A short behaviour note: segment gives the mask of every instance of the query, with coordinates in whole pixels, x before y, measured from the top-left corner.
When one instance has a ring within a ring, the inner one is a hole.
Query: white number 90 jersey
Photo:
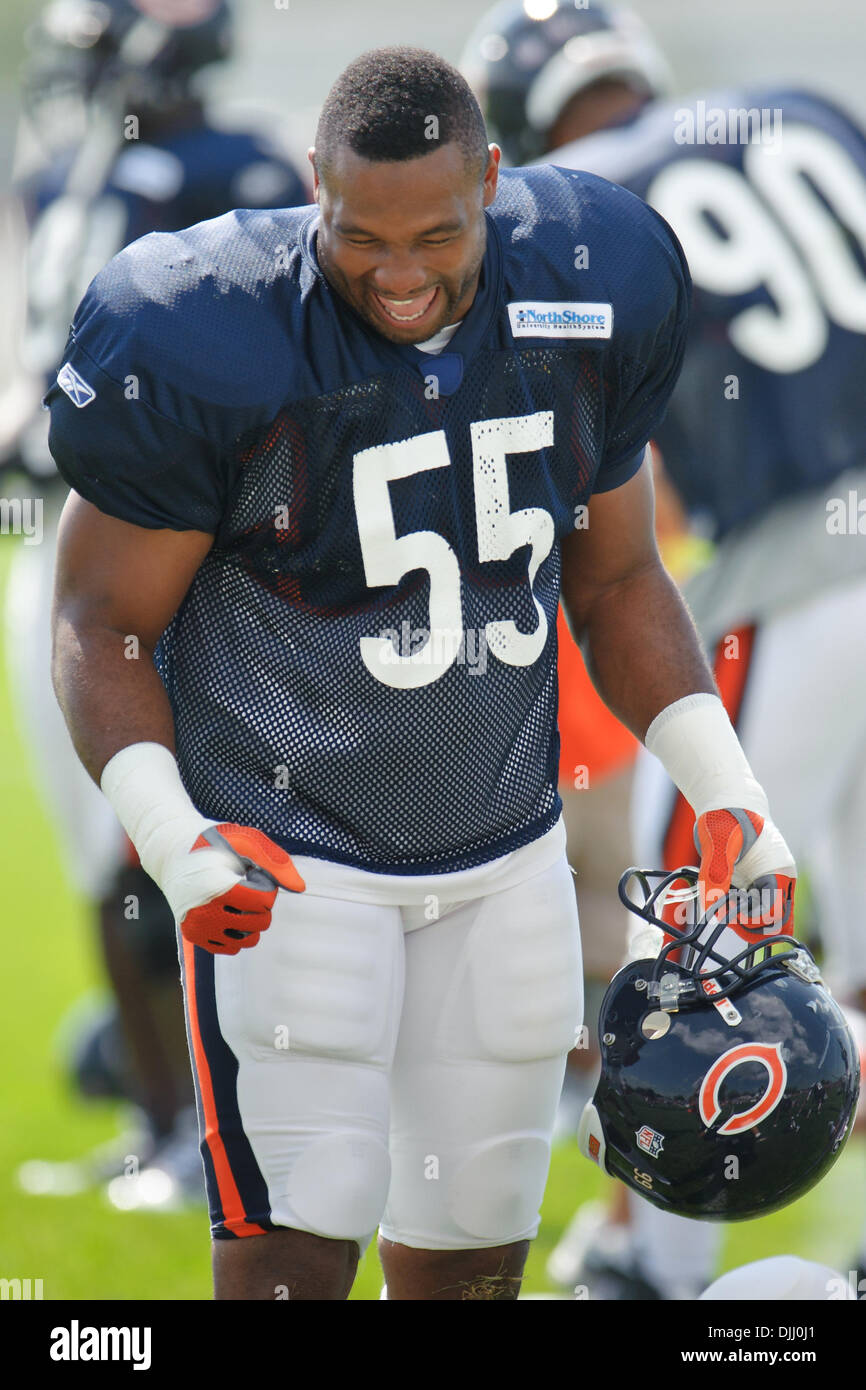
[[[718,537],[742,521],[756,517],[781,498],[821,485],[866,457],[866,427],[859,385],[866,371],[866,138],[850,118],[822,99],[802,91],[726,91],[682,104],[651,103],[631,124],[578,141],[549,156],[550,162],[600,173],[637,193],[666,218],[680,239],[692,275],[694,295],[685,365],[667,418],[657,436],[668,471],[690,509],[703,514]]]

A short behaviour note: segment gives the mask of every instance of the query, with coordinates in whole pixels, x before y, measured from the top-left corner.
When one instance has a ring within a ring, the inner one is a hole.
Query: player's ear
[[[317,204],[319,201],[319,190],[320,182],[315,157],[315,147],[310,147],[307,152],[307,157],[311,165],[313,172],[313,199]]]
[[[487,207],[494,202],[496,194],[501,150],[496,144],[490,144],[488,148],[488,163],[485,171],[483,183],[483,206]]]

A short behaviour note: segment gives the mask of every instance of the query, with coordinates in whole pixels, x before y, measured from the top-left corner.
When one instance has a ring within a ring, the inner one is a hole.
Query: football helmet
[[[232,16],[228,0],[52,0],[26,35],[29,52],[22,78],[22,95],[27,113],[42,136],[59,99],[88,103],[96,96],[121,89],[131,111],[156,110],[186,97],[191,79],[203,66],[229,58],[232,47]]]
[[[591,9],[576,9],[571,0],[504,0],[484,16],[466,44],[460,68],[478,98],[491,135],[512,165],[522,165],[542,156],[547,149],[546,136],[571,97],[601,79],[616,77],[627,81],[648,98],[665,92],[671,83],[667,62],[637,14],[627,10],[594,3]]]
[[[628,869],[618,885],[622,901],[648,924],[637,939],[643,957],[620,969],[607,990],[598,1019],[602,1072],[595,1094],[584,1110],[577,1137],[582,1153],[656,1206],[682,1216],[731,1222],[767,1214],[797,1199],[818,1182],[836,1160],[852,1127],[859,1089],[859,1054],[845,1017],[825,987],[812,954],[792,937],[781,936],[770,944],[748,946],[728,960],[717,947],[732,908],[725,899],[702,914],[698,905],[698,869],[682,868],[670,873]],[[685,907],[683,926],[674,925],[664,906],[676,898]]]

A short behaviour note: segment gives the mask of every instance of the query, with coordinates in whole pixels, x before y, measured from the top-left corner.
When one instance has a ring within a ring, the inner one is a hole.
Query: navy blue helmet
[[[650,97],[666,92],[670,78],[666,61],[639,17],[627,9],[593,3],[592,8],[577,9],[571,0],[504,0],[485,15],[469,39],[459,66],[478,97],[490,133],[512,165],[522,165],[542,156],[548,148],[548,134],[570,99],[594,83],[609,78],[620,78],[633,85],[637,93]]]
[[[615,975],[603,1002],[598,1023],[603,1071],[593,1099],[585,1108],[577,1138],[583,1153],[659,1208],[690,1218],[731,1221],[767,1214],[799,1198],[821,1179],[838,1157],[852,1127],[859,1089],[858,1050],[843,1013],[826,988],[810,952],[791,937],[776,937],[770,944],[748,945],[730,961],[717,948],[727,924],[726,908],[716,905],[700,917],[695,906],[697,870],[686,868],[669,873],[629,870],[619,883],[622,901],[666,937],[658,955],[630,963]],[[672,893],[690,901],[689,923],[674,927],[660,912]],[[633,883],[642,891],[643,903],[632,900]]]
[[[23,95],[29,112],[38,114],[39,104],[59,91],[72,93],[86,101],[99,92],[120,85],[140,107],[155,107],[183,96],[193,75],[206,65],[226,59],[232,50],[232,16],[228,0],[52,0],[27,35],[29,54],[23,77]]]

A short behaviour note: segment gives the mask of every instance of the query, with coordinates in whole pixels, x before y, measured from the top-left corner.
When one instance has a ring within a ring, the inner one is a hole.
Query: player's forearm
[[[605,703],[642,741],[650,724],[661,711],[685,696],[698,692],[717,694],[713,678],[702,651],[694,624],[674,583],[659,561],[646,566],[631,578],[598,596],[587,612],[582,630],[577,635],[592,679]]]
[[[104,765],[123,747],[140,742],[160,743],[173,752],[175,747],[173,716],[166,693],[152,662],[152,653],[131,634],[77,623],[61,611],[55,616],[52,665],[52,677],[55,691],[79,758],[98,785]]]
[[[209,951],[233,955],[256,944],[268,925],[278,886],[300,893],[305,886],[286,852],[255,829],[223,823],[214,842],[206,838],[217,823],[198,811],[184,787],[174,756],[174,730],[170,706],[148,649],[131,645],[129,635],[103,627],[84,627],[65,616],[61,607],[54,623],[52,680],[80,759],[101,788],[138,853],[142,866],[162,891],[186,940]],[[246,873],[251,863],[261,870],[255,882]],[[238,929],[238,914],[243,913],[243,929]]]
[[[717,692],[689,614],[673,582],[660,563],[646,566],[628,581],[609,590],[589,608],[582,635],[585,653],[596,685],[612,709],[638,735],[663,766],[697,816],[714,809],[737,807],[768,816],[767,798],[755,778]]]

